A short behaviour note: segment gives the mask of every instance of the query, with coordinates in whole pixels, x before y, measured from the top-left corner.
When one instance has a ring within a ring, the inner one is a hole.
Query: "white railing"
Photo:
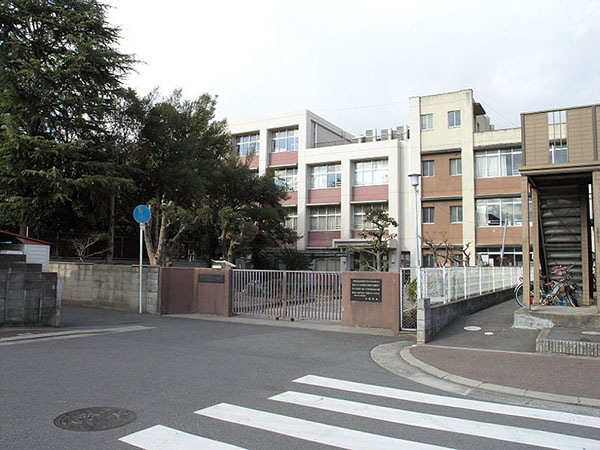
[[[473,267],[429,268],[418,269],[418,295],[422,298],[429,298],[431,303],[445,303],[511,288],[517,285],[522,274],[522,267],[487,267],[475,266]]]

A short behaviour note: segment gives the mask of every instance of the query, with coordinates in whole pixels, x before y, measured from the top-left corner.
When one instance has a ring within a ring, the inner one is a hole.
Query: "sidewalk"
[[[455,321],[439,333],[431,343],[425,345],[407,346],[399,354],[406,362],[432,375],[444,380],[499,393],[517,395],[538,399],[600,407],[600,358],[536,353],[536,339],[543,330],[512,329],[514,311],[518,308],[515,302],[508,301]],[[550,333],[586,342],[600,342],[600,329],[553,329]]]

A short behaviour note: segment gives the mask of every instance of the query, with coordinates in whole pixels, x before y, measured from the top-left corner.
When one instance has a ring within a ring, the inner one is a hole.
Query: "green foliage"
[[[380,208],[369,207],[366,212],[364,219],[364,223],[365,227],[360,232],[361,238],[369,240],[369,247],[357,249],[360,253],[360,262],[361,270],[378,271],[386,271],[389,267],[389,262],[386,260],[389,249],[389,240],[394,239],[397,235],[394,233],[388,233],[389,226],[398,227],[397,221],[388,214],[388,212]],[[370,264],[365,255],[371,255],[374,259],[374,265]]]
[[[5,0],[0,3],[0,63],[2,67],[0,99],[3,111],[14,117],[20,129],[30,135],[39,136],[58,142],[71,142],[77,139],[89,139],[97,132],[101,132],[106,112],[110,109],[121,88],[121,81],[134,61],[130,56],[119,53],[114,48],[118,43],[118,29],[106,26],[105,7],[95,1],[81,0]]]
[[[414,302],[418,301],[417,300],[417,279],[415,278],[409,283],[408,288],[408,295],[410,300]]]
[[[308,270],[310,267],[310,262],[308,258],[301,252],[293,248],[282,248],[277,254],[277,258],[281,263],[285,265],[286,270]]]
[[[226,121],[214,121],[216,100],[206,94],[192,101],[182,99],[181,91],[176,90],[170,97],[156,101],[152,96],[148,99],[135,157],[144,173],[142,195],[145,203],[152,205],[152,218],[146,234],[146,246],[152,264],[164,265],[169,263],[174,247],[198,221],[207,216],[205,209],[215,207],[208,202],[207,195],[223,161],[231,152],[230,137],[226,128]],[[217,219],[211,224],[216,227]]]
[[[233,262],[237,256],[250,256],[252,265],[256,268],[271,268],[275,262],[268,256],[268,251],[283,244],[288,244],[296,241],[295,233],[283,225],[288,214],[280,202],[288,196],[285,190],[274,182],[272,170],[260,176],[250,169],[248,165],[240,163],[235,155],[230,154],[217,169],[213,175],[208,195],[209,200],[214,209],[213,216],[204,224],[208,230],[220,229],[219,240],[223,257]]]
[[[250,217],[244,215],[242,210],[234,210],[231,206],[227,206],[218,211],[220,233],[219,240],[221,244],[223,258],[231,262],[235,262],[235,253],[240,250],[244,251],[248,251],[248,244],[257,233],[257,228],[256,224],[250,221]]]
[[[0,227],[24,231],[26,224],[32,232],[40,231],[51,240],[54,232],[77,234],[87,245],[87,237],[107,231],[109,259],[116,228],[135,233],[131,212],[135,204],[149,204],[152,209],[152,221],[148,224],[146,245],[153,264],[167,265],[177,245],[184,241],[205,258],[250,256],[255,267],[271,265],[265,251],[296,240],[294,234],[284,226],[286,212],[280,203],[287,194],[274,183],[272,172],[258,177],[248,166],[237,162],[225,120],[215,120],[216,98],[206,94],[188,101],[176,90],[169,98],[161,98],[155,91],[141,100],[135,92],[122,88],[122,80],[135,62],[134,58],[116,51],[120,31],[106,25],[106,7],[93,0],[0,0],[0,197]]]
[[[0,206],[5,224],[14,227],[29,224],[33,230],[52,227],[75,228],[94,228],[98,226],[97,219],[89,214],[89,208],[106,203],[106,190],[129,182],[114,165],[106,151],[104,138],[105,120],[121,90],[121,81],[135,60],[116,51],[119,30],[106,26],[105,7],[94,1],[78,0],[47,1],[39,0],[5,0],[0,2],[0,160]]]
[[[231,150],[230,138],[225,121],[214,121],[216,100],[207,93],[192,101],[182,99],[181,90],[176,90],[170,97],[152,105],[147,114],[141,132],[138,159],[146,173],[147,191],[154,195],[158,194],[187,207],[192,205],[207,193],[207,184],[211,183],[220,163]]]

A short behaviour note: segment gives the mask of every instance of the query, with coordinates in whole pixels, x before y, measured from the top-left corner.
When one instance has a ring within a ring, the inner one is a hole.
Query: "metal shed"
[[[50,243],[29,237],[1,230],[0,231],[0,253],[7,254],[25,254],[27,264],[41,264],[43,273],[48,271],[50,251]]]

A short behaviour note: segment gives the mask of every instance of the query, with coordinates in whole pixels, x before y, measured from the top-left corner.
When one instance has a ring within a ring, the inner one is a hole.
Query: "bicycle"
[[[573,266],[566,267],[562,266],[555,266],[551,269],[553,274],[562,278],[553,281],[553,288],[540,302],[541,305],[552,305],[565,306],[569,305],[575,307],[577,306],[577,302],[575,292],[576,287],[570,275],[569,271]]]
[[[524,306],[523,299],[523,277],[519,277],[519,284],[515,287],[514,292],[515,299],[521,308]],[[546,291],[548,283],[544,283],[546,277],[540,275],[540,298],[546,295]],[[533,282],[530,282],[530,303],[532,303],[534,296],[534,286]]]
[[[575,285],[569,273],[569,269],[574,266],[565,267],[563,266],[554,266],[551,270],[553,275],[563,277],[556,280],[552,280],[549,282],[540,283],[540,305],[549,305],[564,306],[569,305],[575,307],[577,306],[577,301],[575,295]],[[520,276],[520,282],[515,288],[514,292],[517,303],[522,307],[524,306],[523,301],[523,280]],[[530,303],[533,299],[533,282],[530,285]],[[545,277],[540,277],[540,281],[544,281]]]

